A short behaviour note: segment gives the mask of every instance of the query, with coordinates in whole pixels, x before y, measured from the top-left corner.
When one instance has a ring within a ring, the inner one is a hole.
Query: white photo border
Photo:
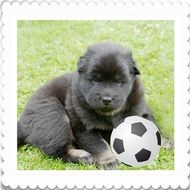
[[[99,188],[109,188],[113,187],[117,189],[122,187],[127,188],[133,187],[138,188],[142,187],[147,188],[151,187],[156,188],[162,187],[164,189],[169,187],[176,188],[180,187],[186,189],[189,185],[189,181],[188,177],[190,173],[188,164],[190,160],[190,156],[188,153],[190,146],[188,140],[189,136],[189,107],[188,103],[189,99],[189,59],[189,20],[188,16],[190,12],[190,7],[187,3],[172,2],[168,1],[164,2],[122,1],[96,1],[81,1],[77,2],[73,1],[63,1],[60,3],[53,1],[49,3],[43,1],[42,3],[25,1],[22,3],[5,1],[2,5],[2,33],[3,37],[2,42],[2,58],[3,62],[1,66],[2,72],[2,135],[2,148],[3,146],[2,157],[3,161],[2,166],[3,173],[2,178],[3,185],[13,188],[19,187],[24,188],[28,187],[33,188],[37,187],[42,188],[48,187],[53,188],[57,187],[62,188],[66,187],[69,188],[84,188],[82,187],[90,188],[94,187]],[[174,109],[175,131],[174,135],[175,149],[175,165],[174,170],[160,170],[144,171],[140,170],[110,171],[102,171],[104,170],[93,171],[26,171],[17,170],[17,140],[16,136],[17,122],[17,20],[174,20],[175,24],[174,49],[174,70],[175,86]]]

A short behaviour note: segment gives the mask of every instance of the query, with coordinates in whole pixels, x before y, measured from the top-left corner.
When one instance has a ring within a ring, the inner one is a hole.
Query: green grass
[[[42,84],[49,80],[66,72],[75,70],[78,58],[85,52],[87,46],[94,43],[107,41],[120,43],[125,46],[131,48],[135,59],[138,64],[141,71],[141,76],[145,89],[146,99],[153,111],[156,119],[162,131],[168,138],[173,139],[174,129],[174,82],[173,78],[174,60],[174,25],[173,21],[18,21],[18,49],[17,88],[18,98],[17,105],[18,111],[17,116],[19,117],[27,101],[34,91]],[[97,169],[96,165],[91,165],[67,163],[61,160],[49,157],[36,148],[28,145],[24,145],[18,149],[18,169],[26,170],[52,170],[50,169],[61,170],[69,169],[76,170],[92,170]],[[158,158],[150,165],[138,168],[129,167],[122,164],[117,168],[122,170],[141,169],[151,170],[158,169],[163,169],[168,170],[174,169],[174,149],[168,150],[162,148]]]

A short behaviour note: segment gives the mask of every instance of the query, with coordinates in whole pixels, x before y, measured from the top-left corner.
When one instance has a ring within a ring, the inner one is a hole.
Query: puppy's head
[[[84,97],[88,105],[95,111],[104,115],[112,115],[121,109],[125,103],[127,98],[132,90],[133,83],[135,76],[140,74],[140,73],[132,57],[132,54],[130,50],[118,44],[108,43],[101,43],[90,46],[84,56],[80,58],[78,65],[79,79],[78,83],[79,89]]]

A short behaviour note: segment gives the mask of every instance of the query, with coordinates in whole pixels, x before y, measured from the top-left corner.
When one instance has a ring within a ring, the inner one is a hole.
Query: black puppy
[[[91,163],[95,162],[106,167],[112,166],[116,161],[110,149],[109,144],[110,136],[112,129],[122,122],[128,116],[137,115],[148,119],[154,121],[152,113],[145,103],[143,89],[138,76],[140,73],[132,57],[132,53],[129,49],[125,48],[118,44],[106,43],[101,43],[90,46],[84,56],[80,58],[78,65],[78,71],[73,73],[63,75],[47,83],[38,89],[30,99],[25,108],[18,122],[18,146],[22,144],[27,143],[38,147],[46,153],[69,161],[76,162],[82,161],[87,163]]]

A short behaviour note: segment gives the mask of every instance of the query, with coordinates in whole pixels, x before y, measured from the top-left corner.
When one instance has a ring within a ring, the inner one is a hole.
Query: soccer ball
[[[149,120],[143,118],[138,116],[132,116],[126,118],[125,121],[112,131],[111,138],[111,148],[113,152],[113,153],[118,160],[130,166],[143,166],[148,164],[155,159],[159,152],[161,144],[161,138],[160,133],[158,129],[154,123]]]

